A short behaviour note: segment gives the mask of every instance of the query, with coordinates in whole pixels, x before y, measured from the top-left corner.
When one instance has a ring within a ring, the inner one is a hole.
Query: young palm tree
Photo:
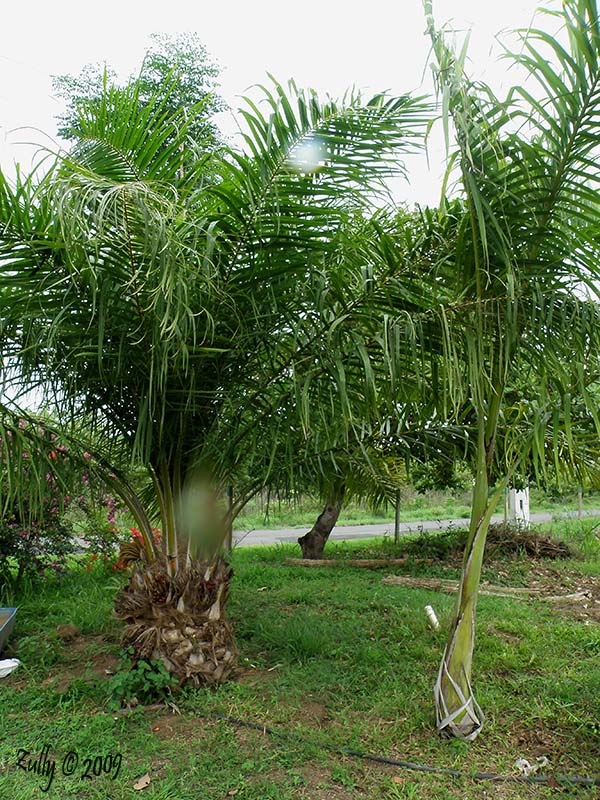
[[[38,177],[18,178],[15,187],[0,177],[0,317],[3,333],[2,350],[22,388],[37,387],[56,417],[64,421],[77,420],[94,465],[130,509],[142,538],[124,550],[124,557],[136,563],[129,585],[116,600],[117,613],[126,623],[122,642],[133,646],[136,658],[160,658],[177,677],[197,684],[225,679],[235,663],[235,644],[223,611],[232,570],[218,554],[230,519],[217,506],[213,484],[236,468],[235,459],[219,460],[219,448],[245,456],[254,436],[277,439],[280,387],[296,380],[298,364],[314,365],[333,324],[323,283],[343,283],[343,270],[357,271],[364,260],[360,241],[347,237],[355,221],[398,166],[399,155],[419,144],[428,110],[423,100],[375,98],[367,103],[351,94],[341,104],[320,101],[315,94],[276,85],[263,91],[262,106],[248,101],[241,113],[245,123],[244,150],[203,154],[187,134],[202,107],[174,112],[163,95],[140,104],[136,86],[107,90],[99,102],[81,104],[77,138],[70,152],[58,154]],[[123,477],[123,446],[129,463],[145,467],[151,490],[140,491]],[[161,542],[155,540],[153,524],[160,525]],[[265,479],[256,475],[254,492]]]
[[[490,477],[497,448],[496,439],[500,422],[506,423],[507,389],[518,384],[519,370],[545,377],[560,373],[562,362],[585,364],[596,308],[580,301],[582,284],[592,285],[598,271],[597,225],[600,220],[597,198],[600,176],[596,134],[600,117],[600,29],[594,0],[566,0],[559,16],[563,31],[555,38],[540,29],[524,34],[521,52],[509,56],[531,76],[500,101],[487,86],[468,81],[463,69],[464,53],[457,57],[433,23],[431,3],[424,4],[436,62],[436,75],[446,121],[454,126],[457,148],[451,159],[459,171],[463,201],[450,272],[445,264],[445,284],[452,287],[455,301],[444,308],[441,317],[446,332],[445,375],[452,386],[461,387],[473,410],[476,423],[476,467],[470,526],[456,610],[435,688],[438,730],[466,739],[476,737],[484,718],[472,692],[471,679],[476,605],[486,536],[493,507],[522,454],[513,447],[503,450],[512,454],[512,463],[505,464],[505,477],[489,497]]]

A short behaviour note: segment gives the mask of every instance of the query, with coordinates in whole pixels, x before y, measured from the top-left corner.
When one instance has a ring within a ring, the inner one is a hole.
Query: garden
[[[6,732],[0,747],[4,794],[23,800],[40,796],[50,778],[17,768],[18,751],[25,750],[37,759],[45,743],[57,767],[49,792],[62,797],[134,797],[138,791],[155,798],[290,798],[470,798],[597,797],[593,784],[565,782],[565,778],[595,779],[599,752],[600,544],[592,521],[553,524],[550,534],[570,546],[570,556],[559,559],[531,558],[523,549],[508,553],[491,549],[484,563],[482,593],[478,606],[477,693],[486,714],[485,733],[469,744],[433,736],[432,686],[455,602],[452,592],[419,586],[419,580],[458,580],[461,568],[459,532],[408,537],[397,547],[390,539],[328,544],[329,557],[340,566],[307,568],[285,566],[285,559],[299,555],[297,546],[239,547],[231,554],[235,573],[229,611],[241,657],[234,678],[217,688],[175,691],[166,671],[134,672],[120,645],[121,626],[110,614],[115,595],[127,576],[89,555],[79,557],[67,574],[53,576],[19,598],[18,627],[5,654],[20,658],[23,665],[3,681],[0,703]],[[542,589],[539,595],[501,596],[486,594],[486,586]],[[114,757],[110,770],[97,776],[92,769],[84,779],[85,759]],[[360,569],[346,565],[351,560],[381,559],[379,569]],[[63,773],[64,758],[75,751],[80,763],[71,776]],[[433,606],[441,629],[432,629],[423,608]],[[417,586],[389,583],[390,575],[416,579]],[[547,763],[526,780],[519,759],[535,767]],[[385,560],[405,555],[406,565],[390,567]],[[495,775],[497,779],[475,780],[474,773]]]

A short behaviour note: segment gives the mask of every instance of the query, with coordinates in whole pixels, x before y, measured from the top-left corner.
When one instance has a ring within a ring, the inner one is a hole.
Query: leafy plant
[[[26,668],[31,670],[46,669],[55,664],[60,659],[60,643],[58,638],[55,633],[37,633],[19,638],[17,642],[16,652],[18,657]]]
[[[115,709],[127,705],[145,704],[163,700],[170,695],[172,688],[178,683],[167,670],[163,662],[159,660],[132,660],[133,648],[129,648],[122,653],[119,670],[109,679],[108,690],[110,696],[109,707]]]
[[[24,580],[32,581],[46,570],[64,571],[65,557],[75,549],[71,529],[64,516],[73,502],[73,493],[78,483],[78,475],[67,450],[43,424],[33,424],[26,418],[13,418],[12,426],[10,418],[0,422],[4,434],[0,440],[0,503],[2,514],[0,521],[0,578],[12,590],[18,588]]]

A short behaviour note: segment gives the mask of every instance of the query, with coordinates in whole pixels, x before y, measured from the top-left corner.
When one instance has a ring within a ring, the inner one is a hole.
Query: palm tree
[[[132,513],[142,538],[125,549],[123,556],[136,564],[130,582],[116,600],[117,615],[126,622],[122,644],[133,646],[136,659],[161,658],[172,673],[195,684],[224,680],[235,664],[235,644],[224,610],[232,570],[219,554],[225,531],[244,500],[223,514],[213,484],[227,480],[252,449],[253,437],[276,440],[279,430],[279,396],[294,396],[299,364],[314,366],[332,326],[324,284],[344,284],[343,270],[357,272],[364,261],[361,243],[347,234],[398,165],[398,155],[419,145],[429,109],[423,99],[376,97],[366,103],[351,93],[339,104],[294,87],[264,89],[262,105],[248,101],[241,113],[245,124],[244,151],[211,152],[189,159],[195,148],[188,135],[201,108],[173,111],[164,92],[141,104],[137,85],[106,89],[100,101],[81,104],[77,139],[69,152],[47,158],[45,172],[10,183],[0,176],[0,312],[3,354],[22,388],[36,387],[55,417],[86,432],[80,448],[93,456],[93,464]],[[133,486],[120,467],[129,463],[145,467],[150,491]],[[263,486],[265,476],[256,474],[244,497]],[[161,542],[154,541],[153,523],[160,524]],[[224,448],[232,458],[218,458]]]
[[[499,426],[506,423],[507,390],[517,385],[520,369],[543,378],[560,375],[565,363],[584,365],[592,340],[596,307],[581,300],[581,285],[592,286],[597,273],[598,189],[600,178],[596,133],[600,115],[600,29],[594,0],[566,0],[559,16],[563,32],[556,38],[539,29],[524,33],[521,52],[509,56],[532,77],[499,100],[487,86],[469,81],[464,72],[464,52],[457,56],[434,25],[430,1],[424,4],[436,62],[435,72],[447,125],[454,124],[457,145],[450,161],[459,173],[463,196],[458,205],[441,209],[441,214],[457,213],[457,235],[451,258],[440,270],[440,280],[453,290],[454,302],[442,305],[440,316],[446,343],[442,369],[458,400],[470,402],[476,427],[476,466],[471,517],[456,610],[435,688],[437,729],[467,740],[476,737],[484,718],[472,692],[471,682],[476,602],[487,530],[495,502],[523,456],[522,448],[503,448],[512,457],[490,497],[490,482]],[[537,90],[529,86],[535,79]]]
[[[320,558],[345,500],[356,496],[375,505],[395,501],[399,476],[405,473],[407,459],[425,459],[430,452],[440,455],[455,447],[457,437],[465,438],[463,429],[446,423],[428,364],[414,364],[411,353],[420,332],[438,328],[422,317],[439,298],[432,266],[447,249],[449,234],[431,213],[381,208],[372,217],[356,216],[341,230],[336,253],[344,268],[334,271],[315,270],[310,277],[310,291],[315,298],[310,312],[280,330],[275,356],[281,365],[275,372],[278,380],[265,384],[263,377],[246,370],[232,389],[217,421],[221,430],[210,438],[219,444],[212,463],[229,465],[237,460],[239,473],[264,480],[264,487],[250,486],[250,493],[265,487],[275,496],[290,497],[305,492],[321,497],[325,507],[311,530],[298,540],[305,558]],[[384,319],[390,316],[390,304],[395,315],[402,313],[405,324],[397,353],[385,335]],[[271,410],[269,420],[253,413],[256,402]],[[248,496],[248,486],[235,486],[239,504]],[[440,344],[428,337],[428,346],[440,352]],[[240,450],[237,443],[243,440],[246,446]]]

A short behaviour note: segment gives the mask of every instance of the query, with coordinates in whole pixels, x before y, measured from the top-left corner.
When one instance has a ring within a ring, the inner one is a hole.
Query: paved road
[[[278,529],[273,530],[233,531],[234,543],[240,546],[271,545],[282,543],[296,542],[299,537],[309,529],[307,527]],[[386,535],[393,536],[394,532],[394,522],[390,522],[376,524],[345,526],[337,526],[330,535],[330,540],[352,540],[379,537]],[[400,533],[418,532],[422,530],[437,531],[468,526],[469,521],[466,517],[461,519],[445,520],[414,521],[400,524]],[[532,513],[530,516],[533,523],[547,522],[559,519],[577,519],[578,511],[571,512],[547,513]],[[584,517],[595,517],[600,516],[600,509],[582,511]],[[504,517],[500,515],[492,517],[492,522],[497,523],[503,522]]]

